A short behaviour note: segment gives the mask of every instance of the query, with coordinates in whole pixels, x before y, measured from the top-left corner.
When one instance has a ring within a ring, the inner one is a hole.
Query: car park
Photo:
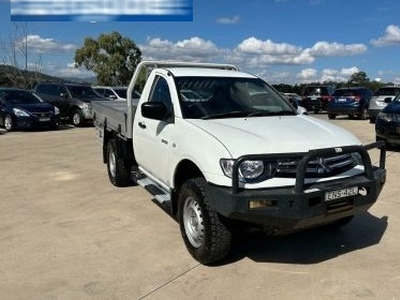
[[[302,94],[302,106],[306,108],[309,111],[314,111],[315,114],[321,111],[325,111],[329,102],[332,98],[332,95],[335,90],[335,88],[331,86],[325,85],[308,85],[304,90]]]
[[[372,97],[373,93],[371,89],[364,87],[349,87],[343,88],[336,89],[334,93],[332,94],[332,98],[327,107],[327,111],[329,119],[335,119],[337,115],[348,115],[350,119],[355,116],[363,120],[368,118],[368,110],[369,102]]]
[[[376,139],[386,141],[387,145],[400,144],[400,95],[397,95],[392,102],[385,107],[381,112],[379,112],[376,118],[375,127]]]
[[[48,102],[59,108],[62,120],[71,122],[75,126],[81,126],[93,120],[92,109],[92,101],[108,100],[106,98],[102,97],[91,87],[86,85],[74,83],[52,82],[39,82],[34,88],[34,92],[47,102]]]
[[[93,86],[93,89],[102,96],[111,100],[126,100],[127,98],[127,93],[128,87],[120,86],[122,87],[102,86]],[[133,98],[137,98],[136,99],[140,98],[140,94],[136,91],[134,91],[133,94]]]
[[[307,115],[308,113],[307,109],[302,105],[302,100],[301,96],[295,93],[282,93],[285,98],[296,108],[299,114],[303,114]]]
[[[395,86],[389,85],[391,86],[385,86],[378,89],[374,94],[370,102],[368,111],[369,117],[371,123],[374,123],[379,112],[389,103],[396,97],[396,95],[400,93],[400,86]]]
[[[30,91],[16,88],[0,88],[0,125],[8,131],[11,131],[24,128],[32,128],[47,127],[55,129],[59,123],[59,109],[50,104],[45,102],[39,97]]]

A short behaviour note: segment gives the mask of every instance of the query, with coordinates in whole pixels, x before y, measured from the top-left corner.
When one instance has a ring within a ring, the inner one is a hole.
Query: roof
[[[174,76],[179,77],[193,76],[204,77],[226,77],[247,78],[258,78],[251,74],[233,70],[227,70],[215,69],[196,67],[170,67],[172,68],[167,68]]]

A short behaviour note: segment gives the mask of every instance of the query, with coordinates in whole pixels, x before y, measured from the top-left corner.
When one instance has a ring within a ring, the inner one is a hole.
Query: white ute
[[[138,65],[128,89],[128,98],[126,102],[93,102],[95,125],[103,146],[103,160],[107,167],[110,180],[116,187],[138,184],[146,188],[166,211],[177,219],[185,245],[192,256],[202,264],[212,264],[225,258],[230,251],[233,228],[238,224],[258,227],[271,234],[281,234],[311,227],[325,225],[341,226],[349,222],[355,214],[365,212],[377,199],[384,185],[386,177],[384,143],[378,142],[363,146],[356,137],[342,128],[321,120],[297,113],[296,109],[279,93],[259,77],[239,71],[235,66],[224,64],[145,61]],[[141,74],[145,74],[147,78],[139,100],[131,98]],[[379,166],[372,165],[368,151],[374,148],[380,148]]]

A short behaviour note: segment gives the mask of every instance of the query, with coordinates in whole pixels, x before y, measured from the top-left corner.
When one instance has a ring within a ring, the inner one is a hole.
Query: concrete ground
[[[242,236],[235,241],[230,258],[218,266],[210,267],[200,265],[188,254],[181,239],[178,224],[151,201],[150,195],[140,187],[117,188],[111,185],[101,158],[101,147],[96,138],[94,128],[73,128],[66,126],[56,131],[13,132],[0,134],[0,299],[237,299],[400,299],[400,167],[400,151],[392,150],[387,152],[387,183],[377,203],[365,214],[358,216],[348,225],[337,231],[313,230],[282,237],[271,237],[255,232]],[[374,126],[366,121],[338,118],[332,122],[351,130],[365,143],[375,141]],[[372,151],[372,161],[377,162],[377,153]],[[318,118],[328,119],[322,113]]]

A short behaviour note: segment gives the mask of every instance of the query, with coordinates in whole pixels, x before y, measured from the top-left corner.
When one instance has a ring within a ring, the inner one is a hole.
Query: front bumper
[[[367,211],[377,199],[385,183],[386,178],[385,161],[386,153],[384,143],[379,142],[364,146],[346,147],[342,148],[344,152],[353,152],[357,149],[363,158],[365,174],[343,179],[310,184],[305,184],[305,171],[308,163],[314,156],[330,153],[333,149],[312,150],[305,155],[298,167],[295,186],[279,188],[251,190],[240,189],[237,180],[233,180],[233,188],[222,187],[207,183],[206,190],[210,204],[216,211],[227,218],[249,222],[260,226],[274,234],[280,234],[328,223],[348,216]],[[359,193],[353,196],[344,197],[330,201],[325,201],[325,193],[350,187],[358,187]],[[369,156],[366,151],[379,146],[381,153],[379,167],[372,166]],[[253,201],[267,203],[264,207],[252,208],[250,204]]]
[[[42,128],[53,127],[57,126],[60,122],[60,119],[58,115],[56,116],[52,116],[45,119],[40,118],[36,117],[16,117],[16,124],[17,128],[27,128],[25,129],[32,128]]]
[[[396,122],[388,122],[383,120],[379,118],[376,119],[375,130],[376,136],[392,144],[400,144],[400,123]]]

